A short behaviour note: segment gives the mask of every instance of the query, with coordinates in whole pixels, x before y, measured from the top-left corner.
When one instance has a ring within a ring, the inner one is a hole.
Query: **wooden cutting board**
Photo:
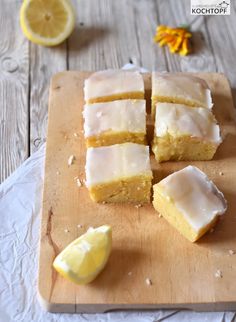
[[[82,111],[84,102],[83,97],[83,83],[90,73],[86,72],[62,72],[53,77],[50,88],[49,115],[42,217],[39,268],[39,299],[45,309],[52,312],[103,312],[115,309],[185,308],[197,310],[227,310],[236,309],[236,255],[230,255],[229,250],[236,250],[236,134],[235,115],[229,83],[223,74],[197,74],[208,82],[213,94],[214,112],[219,123],[224,140],[212,161],[198,162],[168,162],[158,165],[151,156],[155,183],[169,174],[190,164],[196,165],[210,177],[224,194],[228,202],[228,211],[218,223],[213,232],[207,234],[196,243],[192,244],[182,236],[155,212],[151,204],[138,208],[129,204],[97,204],[91,201],[85,186],[78,187],[75,178],[84,179],[85,154],[86,150],[82,133],[83,127]],[[103,224],[111,224],[113,231],[113,249],[107,266],[95,281],[86,286],[77,286],[59,276],[51,266],[56,255],[67,245],[87,230],[91,226],[99,226]],[[149,73],[144,76],[149,111],[150,107],[151,78]],[[75,163],[69,167],[68,159],[73,154],[76,158]],[[222,278],[214,277],[218,269],[222,272]],[[145,283],[146,278],[150,278],[152,282],[151,287]],[[152,126],[149,121],[148,129],[151,133]]]

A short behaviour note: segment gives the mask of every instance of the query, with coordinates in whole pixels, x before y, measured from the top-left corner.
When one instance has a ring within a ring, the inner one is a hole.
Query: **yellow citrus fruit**
[[[77,284],[85,284],[89,283],[95,279],[105,266],[109,257],[111,251],[112,239],[112,234],[111,227],[107,225],[104,225],[97,228],[91,228],[84,234],[67,246],[55,259],[53,263],[53,267],[64,277]]]
[[[75,14],[72,6],[69,0],[24,0],[21,7],[20,14],[20,22],[23,32],[28,39],[37,44],[48,46],[54,46],[59,44],[63,42],[71,33],[74,28],[75,24]]]

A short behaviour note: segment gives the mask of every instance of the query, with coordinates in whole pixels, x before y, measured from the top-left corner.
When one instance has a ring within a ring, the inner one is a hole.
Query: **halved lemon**
[[[67,246],[55,259],[53,263],[53,266],[59,274],[77,284],[85,284],[89,283],[95,279],[105,266],[109,257],[111,251],[112,239],[112,234],[111,227],[107,225],[104,225],[97,228],[91,228],[84,234]]]
[[[20,22],[23,32],[28,39],[37,44],[48,46],[54,46],[59,44],[63,42],[71,33],[74,28],[75,24],[75,14],[72,6],[69,0],[24,0],[21,7],[20,14]]]

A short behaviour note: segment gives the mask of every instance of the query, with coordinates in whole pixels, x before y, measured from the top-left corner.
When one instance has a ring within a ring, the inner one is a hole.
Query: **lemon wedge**
[[[111,251],[112,239],[112,234],[111,227],[107,225],[104,225],[97,228],[89,228],[88,231],[70,244],[56,257],[53,263],[53,266],[59,274],[77,284],[85,284],[89,283],[95,279],[105,266],[109,257]]]
[[[75,14],[72,6],[69,0],[24,0],[21,7],[20,14],[20,22],[23,32],[28,39],[37,44],[48,46],[54,46],[59,44],[63,42],[71,33],[74,28],[75,24]]]

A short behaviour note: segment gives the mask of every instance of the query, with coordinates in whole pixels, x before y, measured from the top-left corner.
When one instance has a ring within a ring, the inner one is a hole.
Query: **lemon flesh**
[[[20,14],[20,22],[23,32],[28,39],[37,44],[48,46],[54,46],[59,44],[65,40],[71,33],[74,28],[75,24],[75,16],[72,5],[71,5],[69,0],[24,0],[21,7]]]
[[[53,267],[64,277],[77,284],[85,284],[89,283],[95,279],[105,266],[109,257],[111,251],[112,239],[112,234],[111,227],[107,225],[104,225],[94,229],[91,228],[84,234],[67,246],[55,259],[53,263]]]

